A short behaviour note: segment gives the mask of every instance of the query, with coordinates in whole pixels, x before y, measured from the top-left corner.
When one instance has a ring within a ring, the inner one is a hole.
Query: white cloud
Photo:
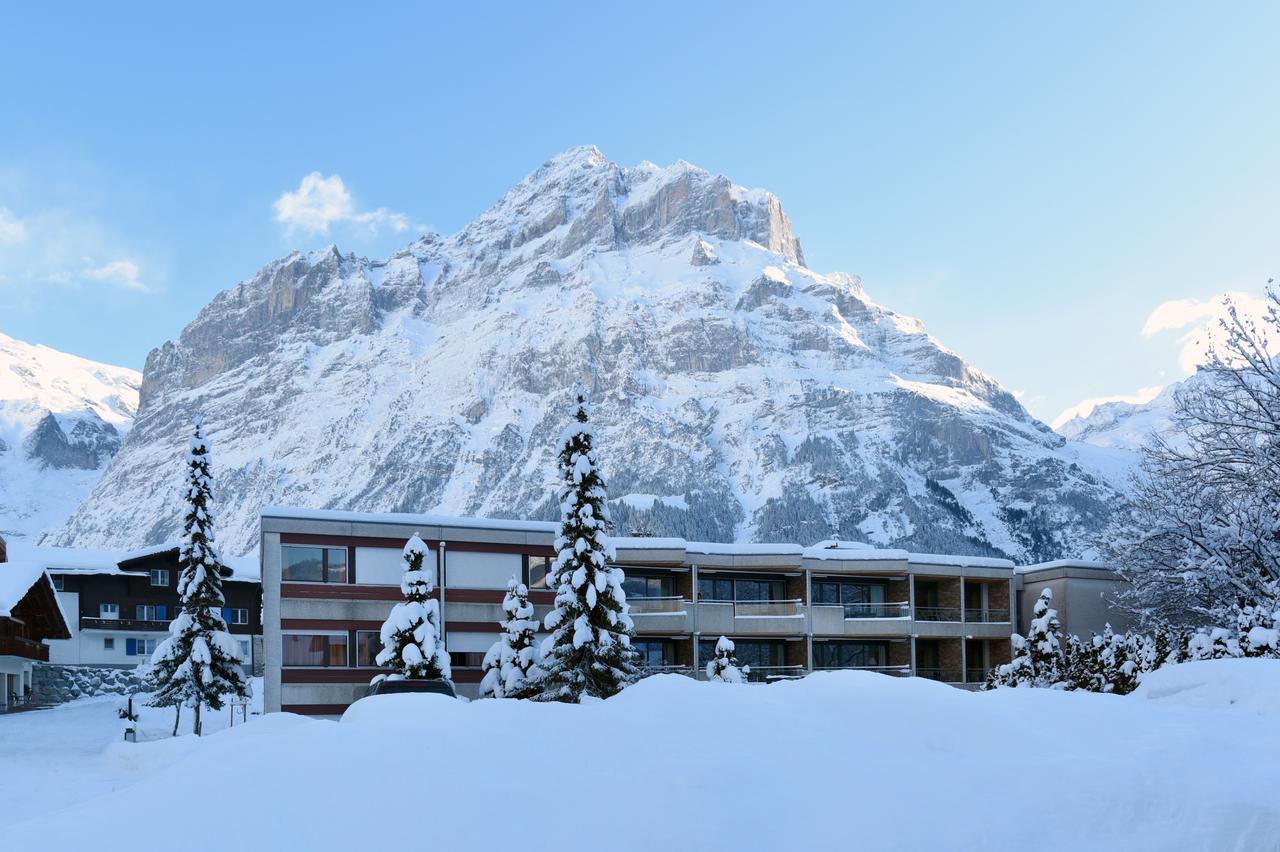
[[[1069,421],[1078,417],[1087,417],[1097,407],[1104,404],[1114,402],[1123,402],[1133,404],[1141,404],[1151,401],[1164,389],[1160,386],[1152,386],[1139,389],[1131,394],[1091,398],[1082,401],[1062,411],[1050,424],[1052,428],[1056,430]]]
[[[1227,299],[1232,300],[1241,316],[1259,322],[1266,312],[1266,299],[1242,292],[1230,291],[1204,300],[1184,299],[1166,301],[1157,306],[1148,317],[1142,329],[1142,335],[1147,338],[1167,331],[1181,331],[1179,342],[1178,364],[1186,374],[1193,373],[1198,365],[1205,363],[1210,342],[1221,337],[1218,323],[1227,317]]]
[[[0,287],[51,284],[74,287],[84,284],[103,284],[123,289],[141,292],[148,291],[139,261],[120,250],[120,240],[94,220],[76,216],[64,210],[48,209],[21,216],[6,207],[0,207]]]
[[[22,221],[17,218],[7,207],[0,207],[0,244],[7,243],[18,243],[24,241],[26,237],[26,228]]]
[[[368,211],[358,211],[355,202],[339,175],[324,176],[316,170],[303,177],[296,191],[285,191],[274,203],[275,219],[291,231],[300,231],[311,234],[327,234],[334,224],[353,224],[363,226],[374,232],[386,227],[397,233],[414,228],[406,216],[384,208]]]
[[[127,289],[142,291],[147,289],[139,280],[140,271],[137,264],[129,260],[114,260],[97,267],[86,268],[83,273],[87,277],[94,280],[116,284]]]

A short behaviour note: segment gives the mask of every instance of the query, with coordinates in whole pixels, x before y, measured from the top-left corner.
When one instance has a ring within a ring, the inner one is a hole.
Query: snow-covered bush
[[[640,676],[631,644],[633,627],[623,591],[624,571],[611,564],[616,552],[606,537],[606,526],[610,521],[605,482],[599,470],[585,389],[577,388],[571,422],[562,435],[558,459],[562,484],[559,493],[561,518],[554,546],[558,552],[547,579],[556,593],[554,607],[543,622],[551,634],[543,643],[542,675],[520,690],[518,697],[531,697],[545,701],[578,701],[585,696],[608,698]]]
[[[396,669],[392,678],[414,680],[451,678],[450,659],[441,633],[438,601],[429,597],[434,588],[433,570],[423,570],[428,548],[416,532],[406,543],[403,553],[405,567],[400,587],[407,600],[395,605],[381,628],[380,636],[383,647],[375,658],[377,665]]]
[[[505,697],[519,694],[526,681],[539,675],[537,668],[538,654],[535,635],[538,624],[534,617],[534,608],[528,599],[528,588],[514,576],[509,581],[503,603],[505,619],[500,623],[504,631],[486,654],[482,664],[483,676],[479,690],[480,697]]]
[[[180,567],[177,588],[182,607],[169,626],[169,635],[153,652],[147,687],[153,693],[150,705],[194,708],[194,734],[201,735],[201,707],[207,705],[214,711],[222,708],[224,695],[247,696],[247,690],[237,643],[233,640],[223,620],[222,563],[215,546],[210,452],[200,417],[195,419],[187,456],[187,484],[183,495],[187,505],[179,553]]]
[[[743,671],[739,668],[734,654],[735,644],[725,636],[720,636],[715,647],[715,656],[706,664],[706,675],[708,680],[730,683],[743,683],[745,679]]]

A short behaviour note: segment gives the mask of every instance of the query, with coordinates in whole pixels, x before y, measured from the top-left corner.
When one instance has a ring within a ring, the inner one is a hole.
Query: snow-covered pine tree
[[[232,638],[220,613],[225,602],[222,590],[222,563],[215,547],[210,453],[200,417],[193,420],[193,430],[186,459],[187,481],[183,496],[187,505],[179,553],[180,569],[177,586],[182,608],[170,624],[168,637],[154,651],[149,685],[154,689],[152,706],[191,706],[194,711],[193,732],[198,736],[202,733],[201,708],[206,705],[214,711],[222,708],[224,695],[247,696],[247,688],[237,644]]]
[[[1064,641],[1064,659],[1063,680],[1067,690],[1092,691],[1095,687],[1094,677],[1096,668],[1095,655],[1092,641],[1087,642],[1072,633]]]
[[[745,679],[742,671],[738,666],[734,656],[735,644],[725,636],[720,636],[715,647],[715,656],[706,664],[706,673],[708,681],[714,681],[730,683],[743,683]]]
[[[535,635],[538,625],[534,617],[534,608],[529,600],[527,587],[513,576],[509,581],[503,604],[505,618],[501,623],[503,632],[485,655],[482,665],[483,676],[479,691],[480,697],[506,697],[519,694],[528,679],[537,677],[537,650]]]
[[[605,483],[598,466],[586,392],[581,386],[575,390],[572,420],[562,435],[558,459],[562,484],[559,493],[561,516],[555,546],[558,552],[548,579],[556,594],[554,607],[543,622],[551,634],[542,644],[543,674],[520,693],[544,701],[578,702],[585,696],[604,698],[614,695],[641,675],[630,642],[634,630],[623,591],[624,572],[611,564],[616,554],[605,533],[610,520]]]
[[[1014,633],[1011,639],[1013,655],[1010,663],[997,667],[988,677],[985,687],[989,689],[1005,686],[1023,686],[1067,688],[1066,658],[1061,646],[1060,625],[1056,611],[1050,607],[1053,591],[1046,586],[1042,591],[1033,609],[1033,615],[1026,638]]]
[[[1051,608],[1052,590],[1047,586],[1041,593],[1033,609],[1033,617],[1030,623],[1027,638],[1033,685],[1047,687],[1058,686],[1062,678],[1064,660],[1060,637],[1060,624],[1056,610]]]
[[[439,602],[429,597],[434,588],[434,567],[423,568],[428,548],[416,532],[406,543],[403,553],[405,567],[400,587],[407,600],[395,605],[380,629],[382,649],[375,658],[377,665],[396,669],[391,679],[419,680],[451,678],[450,660],[440,630]]]

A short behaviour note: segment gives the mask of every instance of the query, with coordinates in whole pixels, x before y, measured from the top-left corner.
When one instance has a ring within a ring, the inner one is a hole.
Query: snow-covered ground
[[[111,702],[84,702],[61,709],[0,719],[0,832],[10,848],[139,849],[140,838],[160,837],[185,849],[335,849],[394,848],[564,850],[934,849],[1275,850],[1280,838],[1280,661],[1227,660],[1184,664],[1157,673],[1128,697],[1033,690],[969,693],[927,681],[844,671],[761,687],[700,683],[675,675],[652,677],[607,702],[574,707],[507,701],[458,702],[437,696],[392,695],[359,703],[338,723],[277,714],[204,738],[120,744]]]

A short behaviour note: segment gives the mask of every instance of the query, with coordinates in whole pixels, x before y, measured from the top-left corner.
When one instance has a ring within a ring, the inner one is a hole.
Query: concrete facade
[[[707,659],[703,646],[726,634],[738,644],[740,663],[752,659],[752,680],[762,681],[801,676],[816,669],[857,668],[903,676],[920,675],[960,685],[984,681],[989,659],[1005,662],[1015,621],[1014,564],[1006,560],[916,554],[830,541],[809,548],[783,544],[707,544],[667,538],[616,538],[617,563],[637,589],[628,593],[638,643],[651,669],[700,676]],[[360,663],[360,652],[400,597],[397,574],[388,571],[410,536],[417,533],[427,544],[436,566],[444,634],[459,693],[473,696],[480,680],[479,659],[497,637],[506,578],[516,573],[529,585],[538,618],[549,610],[553,595],[537,585],[543,561],[553,556],[554,523],[267,508],[261,517],[265,708],[331,716],[364,695],[378,668]],[[342,566],[340,581],[301,580],[286,575],[286,547],[291,560],[316,560],[321,549]],[[285,639],[295,647],[322,648],[323,665],[285,661]],[[928,613],[916,612],[916,591],[938,599]],[[931,665],[917,665],[917,643],[922,643]]]
[[[1052,605],[1057,611],[1063,635],[1074,634],[1086,639],[1093,633],[1101,634],[1108,623],[1115,632],[1126,632],[1137,624],[1134,616],[1115,605],[1118,596],[1129,588],[1128,582],[1116,572],[1102,563],[1079,560],[1059,560],[1019,568],[1017,575],[1018,621],[1020,634],[1026,635],[1035,603],[1044,588],[1052,589]]]

